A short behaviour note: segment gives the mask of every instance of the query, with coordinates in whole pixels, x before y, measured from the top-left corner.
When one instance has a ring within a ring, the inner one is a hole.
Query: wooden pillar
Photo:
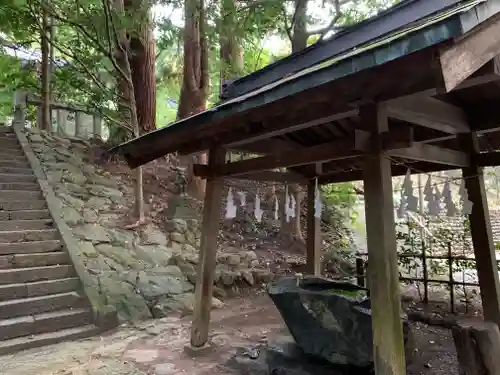
[[[223,179],[216,179],[209,177],[207,179],[203,211],[203,217],[202,228],[195,294],[195,304],[191,334],[191,346],[195,348],[199,348],[203,347],[207,344],[208,338],[213,285],[216,262],[217,240],[219,228],[220,214],[220,208],[222,199],[223,183]],[[208,160],[209,169],[213,169],[216,165],[225,163],[225,151],[222,149],[211,149],[208,155],[209,161]]]
[[[462,170],[463,176],[469,199],[473,204],[471,213],[469,217],[470,221],[471,233],[475,256],[483,309],[484,319],[500,325],[500,287],[497,264],[496,260],[495,247],[493,240],[487,200],[484,182],[483,168],[475,165],[473,157],[471,161],[471,166]],[[462,145],[464,149],[470,150],[473,154],[479,152],[479,148],[476,135],[473,134],[462,137]]]
[[[370,292],[372,315],[373,353],[376,375],[402,375],[406,374],[403,333],[401,317],[401,309],[394,216],[391,165],[390,159],[383,154],[380,133],[388,130],[387,117],[384,108],[374,104],[361,108],[360,112],[361,122],[373,133],[373,153],[367,155],[364,164],[363,173],[367,234],[368,256],[368,280]]]
[[[322,242],[321,233],[321,219],[315,217],[315,188],[316,186],[315,181],[309,181],[307,189],[307,265],[307,273],[316,276],[321,276],[321,261],[320,254]]]

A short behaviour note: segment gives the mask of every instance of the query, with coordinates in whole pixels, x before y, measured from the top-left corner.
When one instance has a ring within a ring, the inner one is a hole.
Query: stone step
[[[3,355],[19,351],[67,341],[75,340],[97,335],[101,331],[96,325],[87,325],[79,327],[62,330],[54,332],[40,334],[28,337],[23,337],[15,338],[10,340],[0,341],[0,355]]]
[[[0,190],[0,200],[39,200],[43,198],[42,192],[41,191],[19,190]]]
[[[41,199],[37,200],[0,200],[0,210],[9,211],[32,210],[40,210],[46,208],[46,201]]]
[[[0,255],[22,254],[43,253],[58,251],[62,248],[62,246],[59,240],[46,240],[44,241],[18,242],[16,243],[0,243]]]
[[[19,211],[0,211],[0,221],[7,220],[29,220],[50,219],[51,217],[49,210],[21,210]]]
[[[42,219],[40,220],[0,220],[0,231],[11,231],[30,230],[34,230],[51,229],[53,226],[53,219]]]
[[[39,253],[26,254],[6,255],[0,256],[0,269],[28,268],[29,267],[39,267],[56,265],[69,264],[70,262],[69,256],[66,252],[60,251],[61,252]]]
[[[7,150],[11,149],[22,150],[22,149],[18,141],[15,137],[0,137],[0,150]]]
[[[0,231],[0,243],[22,242],[37,241],[55,240],[59,239],[59,235],[56,229],[45,229],[43,230],[30,230],[8,231]]]
[[[0,191],[2,190],[15,191],[19,190],[22,191],[40,191],[40,187],[38,183],[34,182],[2,182],[0,179]]]
[[[0,167],[0,174],[4,174],[2,173],[8,174],[27,175],[33,175],[33,171],[31,169],[27,168],[22,168],[4,167]],[[0,158],[1,160],[1,155]]]
[[[12,299],[24,298],[69,292],[77,290],[80,286],[80,280],[76,277],[68,278],[52,280],[48,280],[26,283],[8,284],[0,285],[0,301]]]
[[[22,316],[49,312],[69,308],[83,308],[89,302],[77,292],[69,292],[67,293],[63,293],[34,297],[9,300],[0,302],[0,319],[7,319]]]
[[[31,167],[28,161],[27,161],[23,158],[5,160],[5,159],[0,158],[0,167],[4,167],[21,168],[29,168]]]
[[[0,269],[0,285],[34,282],[38,281],[51,280],[70,278],[75,276],[75,271],[71,265],[52,265],[54,266],[31,267],[27,268],[7,269]]]
[[[92,323],[92,309],[79,308],[77,309],[66,309],[51,312],[19,317],[10,319],[0,320],[0,340],[6,340],[18,337],[29,336],[43,333],[54,332],[59,330],[72,328],[80,326],[84,326]]]
[[[13,131],[11,127],[10,126],[2,125],[0,127],[0,133],[12,133],[13,135]]]
[[[36,182],[36,177],[33,175],[22,175],[16,174],[0,173],[0,181],[4,183],[9,182]]]

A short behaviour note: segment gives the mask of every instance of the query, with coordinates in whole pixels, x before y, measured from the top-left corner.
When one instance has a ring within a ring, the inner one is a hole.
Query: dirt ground
[[[24,375],[28,374],[49,375],[173,375],[179,374],[200,375],[224,374],[229,375],[240,375],[224,366],[237,349],[243,347],[250,347],[277,339],[287,334],[279,314],[266,294],[228,301],[224,308],[212,312],[211,338],[217,349],[211,353],[191,357],[184,352],[185,345],[189,342],[190,324],[190,317],[171,317],[153,321],[144,322],[134,326],[125,325],[114,331],[102,336],[25,351],[12,355],[0,357],[0,375]],[[415,322],[414,329],[417,343],[414,361],[409,367],[408,375],[453,375],[458,374],[454,347],[450,330],[431,327]]]

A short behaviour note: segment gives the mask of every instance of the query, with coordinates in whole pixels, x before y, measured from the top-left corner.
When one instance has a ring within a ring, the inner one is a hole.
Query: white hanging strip
[[[453,217],[457,215],[457,210],[455,204],[453,200],[452,194],[450,186],[449,181],[446,181],[444,185],[442,195],[446,210],[446,213],[448,217]]]
[[[319,188],[318,187],[318,180],[316,177],[315,182],[315,194],[314,211],[314,216],[319,219],[321,219],[322,213],[322,205]]]
[[[435,216],[439,216],[441,213],[441,194],[438,187],[434,185],[433,189],[432,200],[429,204],[429,214]]]
[[[473,204],[468,198],[468,193],[465,184],[465,180],[463,179],[462,178],[459,190],[459,194],[461,198],[462,210],[462,214],[465,215],[470,215],[472,211],[472,208]]]
[[[406,203],[403,199],[403,197],[401,197],[401,201],[399,206],[396,211],[397,217],[399,219],[404,219],[406,214],[406,210],[405,207]]]
[[[262,219],[263,211],[262,209],[261,211],[261,203],[259,194],[259,190],[257,189],[255,201],[254,214],[256,221],[260,223]]]
[[[285,201],[284,210],[285,218],[286,222],[289,222],[290,219],[289,212],[290,199],[288,191],[288,185],[286,185],[285,190]]]
[[[246,192],[237,192],[237,193],[239,197],[240,203],[240,207],[243,207],[243,209],[246,205]]]
[[[290,198],[290,216],[291,218],[295,218],[296,214],[296,200],[293,194],[292,194]]]
[[[232,219],[236,217],[237,208],[235,204],[234,203],[234,196],[233,198],[232,188],[228,188],[228,194],[226,199],[225,216],[226,219]]]
[[[413,184],[411,178],[411,172],[409,168],[408,168],[403,185],[403,199],[406,203],[405,209],[408,211],[414,212],[418,212],[418,199],[413,193]]]
[[[279,204],[277,196],[275,194],[274,199],[274,219],[277,220],[279,219]]]

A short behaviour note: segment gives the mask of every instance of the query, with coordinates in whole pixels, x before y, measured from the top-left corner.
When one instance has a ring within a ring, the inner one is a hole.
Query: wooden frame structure
[[[191,343],[195,347],[203,347],[207,342],[216,247],[216,235],[222,186],[221,181],[226,178],[247,178],[278,181],[305,181],[311,194],[316,177],[321,184],[357,180],[364,180],[369,257],[369,284],[372,302],[374,358],[377,375],[403,375],[405,370],[393,212],[392,176],[404,175],[408,169],[415,173],[462,169],[473,210],[470,219],[485,319],[500,324],[500,287],[481,167],[500,163],[500,123],[500,113],[497,109],[500,97],[500,0],[408,0],[371,19],[339,33],[332,38],[232,83],[224,93],[221,105],[117,147],[133,169],[170,152],[193,153],[209,151],[209,165],[195,165],[194,173],[207,179],[199,268]],[[308,222],[308,266],[311,273],[319,273],[320,226],[310,211]],[[225,163],[223,154],[231,150],[259,153],[263,155],[252,159]],[[286,173],[276,172],[276,168],[288,168]],[[308,197],[309,208],[315,203]]]

